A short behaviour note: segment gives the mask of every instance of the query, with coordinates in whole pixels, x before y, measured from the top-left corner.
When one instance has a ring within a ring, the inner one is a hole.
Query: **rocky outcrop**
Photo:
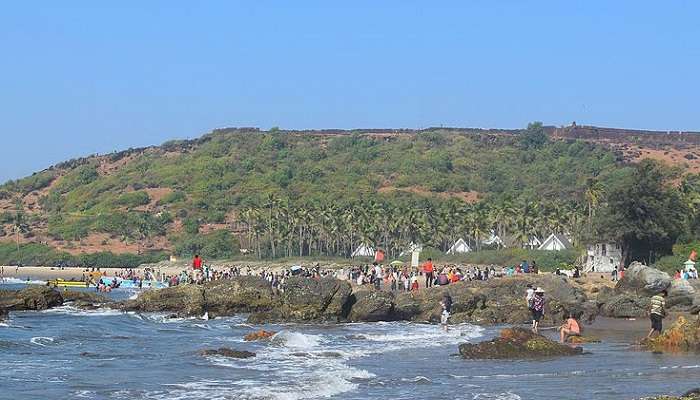
[[[650,397],[645,398],[642,400],[700,400],[700,388],[696,388],[685,393],[679,396],[673,396],[669,395]]]
[[[616,284],[616,289],[620,291],[631,291],[650,296],[669,288],[671,285],[671,277],[666,273],[655,268],[650,267],[638,262],[634,262],[625,270],[624,277]]]
[[[208,313],[209,317],[233,315],[239,313],[251,313],[250,321],[254,323],[277,321],[338,321],[344,318],[351,292],[350,283],[330,278],[325,278],[318,280],[293,277],[287,280],[283,292],[274,290],[269,283],[258,277],[252,276],[243,276],[232,279],[210,282],[204,285],[183,285],[157,290],[150,290],[143,293],[136,299],[127,301],[120,304],[121,309],[129,311],[152,312],[172,312],[179,316],[198,316]]]
[[[605,289],[600,291],[597,300],[601,315],[609,317],[619,318],[642,317],[648,315],[650,298],[663,290],[667,290],[666,307],[670,309],[693,312],[696,307],[700,312],[700,298],[697,291],[688,280],[674,280],[666,273],[655,268],[647,266],[638,262],[633,262],[625,272],[624,277],[617,284],[613,290]]]
[[[267,340],[272,338],[276,333],[276,332],[269,331],[263,330],[258,330],[260,331],[253,332],[245,335],[244,337],[244,341],[254,341]]]
[[[63,298],[60,292],[54,289],[44,286],[30,286],[20,290],[0,290],[0,308],[4,308],[8,311],[37,310],[43,310],[62,305],[63,303]]]
[[[205,349],[200,351],[199,354],[203,356],[218,356],[230,358],[245,359],[255,357],[256,353],[251,352],[247,351],[236,350],[224,347],[217,349]]]
[[[492,340],[474,344],[470,343],[464,343],[459,345],[459,352],[462,357],[468,359],[520,359],[543,358],[578,355],[582,354],[582,348],[559,344],[543,336],[535,334],[528,330],[520,328],[506,328],[501,331],[500,336]]]
[[[631,292],[624,292],[619,294],[615,294],[604,299],[604,300],[600,305],[600,314],[607,317],[620,318],[630,318],[643,317],[647,315],[650,307],[650,298]]]
[[[82,309],[95,309],[112,302],[112,300],[92,291],[88,292],[84,291],[76,291],[68,290],[61,292],[61,295],[64,303],[70,303],[75,306]]]
[[[362,288],[352,294],[351,302],[352,304],[350,313],[348,319],[353,322],[364,321],[370,322],[383,321],[389,321],[398,319],[394,311],[394,306],[395,296],[390,292],[377,290],[370,288]]]
[[[648,349],[654,351],[687,352],[700,352],[700,318],[696,317],[690,319],[680,316],[673,324],[670,328],[666,329],[662,334],[652,339],[643,340],[643,345]]]
[[[205,312],[204,290],[202,286],[192,285],[180,285],[178,286],[157,290],[148,290],[143,292],[134,300],[129,300],[119,305],[123,310],[128,311],[151,312],[170,312],[174,313],[178,316],[202,316]]]

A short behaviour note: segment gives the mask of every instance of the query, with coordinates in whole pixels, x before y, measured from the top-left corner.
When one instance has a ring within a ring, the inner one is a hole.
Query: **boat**
[[[50,286],[57,287],[67,287],[84,288],[88,288],[89,286],[88,282],[80,281],[68,281],[61,279],[57,279],[55,280],[50,280],[46,283]]]

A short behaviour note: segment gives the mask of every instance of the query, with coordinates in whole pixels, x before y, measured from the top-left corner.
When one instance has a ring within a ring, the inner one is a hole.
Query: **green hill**
[[[104,252],[123,253],[202,253],[209,257],[234,257],[242,247],[262,257],[305,256],[348,256],[354,247],[364,242],[386,248],[394,257],[411,242],[419,242],[443,251],[461,236],[477,247],[493,230],[515,247],[532,235],[545,236],[552,232],[566,232],[580,245],[591,222],[590,217],[604,191],[632,175],[634,169],[610,146],[589,140],[555,137],[552,129],[533,123],[528,129],[511,131],[458,129],[329,131],[262,131],[252,128],[220,129],[194,140],[168,142],[158,146],[72,160],[0,186],[0,234],[5,242],[36,243],[71,254]]]

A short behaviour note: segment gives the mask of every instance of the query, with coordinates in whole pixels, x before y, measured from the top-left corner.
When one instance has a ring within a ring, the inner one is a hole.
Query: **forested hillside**
[[[158,146],[68,161],[32,175],[0,186],[0,234],[10,255],[10,244],[35,243],[75,255],[105,251],[143,254],[151,252],[190,254],[198,251],[209,257],[231,257],[239,254],[239,247],[252,251],[256,257],[307,256],[347,256],[361,242],[386,248],[394,256],[413,241],[444,251],[461,236],[478,249],[493,230],[514,247],[527,242],[530,236],[565,232],[578,244],[603,231],[594,226],[597,209],[606,205],[606,195],[637,179],[637,169],[614,148],[586,138],[563,137],[537,123],[519,131],[429,129],[420,131],[262,131],[242,128],[217,130],[192,141],[174,141]],[[691,211],[697,176],[685,174],[682,164],[673,168],[658,167],[660,186],[672,181],[683,210]],[[677,232],[663,234],[671,247],[679,236],[693,237],[690,217]]]

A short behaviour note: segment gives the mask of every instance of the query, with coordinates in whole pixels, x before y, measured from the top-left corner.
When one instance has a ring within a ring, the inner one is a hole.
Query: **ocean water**
[[[458,343],[485,340],[496,334],[498,327],[484,328],[467,324],[454,326],[447,334],[434,325],[407,323],[366,323],[331,325],[300,325],[296,324],[252,326],[245,323],[245,316],[212,319],[169,319],[163,314],[124,313],[114,310],[83,311],[67,306],[42,312],[17,312],[0,327],[0,399],[282,399],[286,400],[309,399],[632,399],[648,395],[680,392],[700,385],[700,357],[684,355],[661,355],[631,350],[626,343],[604,343],[585,346],[590,354],[578,357],[533,361],[467,361],[456,356]],[[198,355],[199,350],[220,347],[254,351],[258,357],[244,360]],[[262,328],[280,332],[269,342],[244,343],[243,335]],[[114,297],[133,297],[133,292],[114,291]]]

